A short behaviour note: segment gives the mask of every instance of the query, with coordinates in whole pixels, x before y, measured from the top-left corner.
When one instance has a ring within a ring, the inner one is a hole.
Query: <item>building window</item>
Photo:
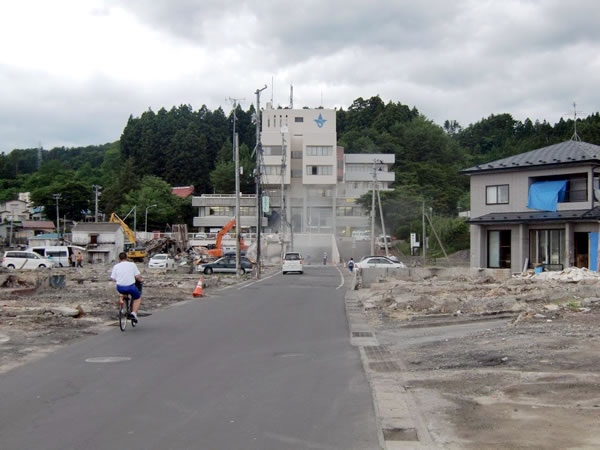
[[[282,154],[283,147],[281,146],[264,146],[262,147],[263,151],[263,155],[266,156],[281,156]]]
[[[262,169],[262,174],[270,176],[271,175],[281,175],[281,165],[264,165]]]
[[[291,172],[291,177],[294,178],[301,178],[302,176],[302,170],[300,169],[292,169]]]
[[[306,155],[309,156],[331,156],[333,153],[333,147],[331,146],[307,146],[306,149]]]
[[[209,215],[214,216],[231,216],[233,215],[231,207],[212,206],[214,207],[210,207],[209,211]]]
[[[307,167],[307,175],[332,175],[333,171],[333,166],[318,166],[310,165],[308,166]]]
[[[302,117],[295,117],[295,122],[298,123],[303,123],[303,119],[305,118]]]
[[[336,215],[339,216],[362,216],[363,214],[363,210],[359,207],[344,206],[340,207],[337,207]]]
[[[240,207],[240,216],[255,216],[256,214],[256,207]]]
[[[497,204],[509,204],[509,185],[497,185],[495,186],[486,186],[486,205]]]
[[[292,151],[291,154],[291,158],[294,159],[302,159],[302,152],[300,151]]]
[[[333,193],[333,189],[321,189],[317,188],[317,189],[312,188],[314,189],[309,189],[308,193],[310,198],[323,198],[332,197]]]
[[[488,231],[488,268],[511,268],[511,234],[510,230],[502,230],[500,231]]]
[[[561,266],[564,259],[565,251],[565,229],[547,229],[545,230],[530,230],[530,242],[529,256],[531,264],[540,264]]]

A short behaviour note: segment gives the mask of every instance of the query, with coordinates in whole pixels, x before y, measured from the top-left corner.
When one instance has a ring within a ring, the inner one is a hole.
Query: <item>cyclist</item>
[[[132,262],[127,261],[127,255],[124,251],[119,254],[119,260],[120,262],[113,267],[110,278],[115,281],[117,290],[120,294],[121,300],[122,301],[125,294],[131,294],[133,301],[131,316],[134,323],[138,322],[137,312],[141,303],[141,294],[139,290],[136,286],[136,281],[142,283],[143,279],[136,265]]]

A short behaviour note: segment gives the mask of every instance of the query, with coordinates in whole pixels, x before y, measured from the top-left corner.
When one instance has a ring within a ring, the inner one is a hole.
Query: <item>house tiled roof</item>
[[[187,186],[175,187],[172,188],[171,193],[175,195],[182,198],[186,198],[193,194],[194,190],[194,186],[192,184],[191,186]]]
[[[75,225],[72,230],[74,232],[115,232],[121,229],[121,225],[117,223],[107,222],[82,222]]]
[[[491,213],[468,220],[467,223],[475,225],[480,224],[509,223],[549,222],[552,221],[556,222],[575,221],[596,221],[600,219],[600,206],[589,210],[581,210],[559,211],[554,212],[548,211],[530,211],[520,212],[498,213]]]
[[[466,174],[488,171],[511,170],[561,164],[569,164],[587,162],[596,162],[600,163],[600,146],[580,141],[570,140],[520,154],[461,170],[461,173]]]
[[[22,225],[24,229],[45,230],[54,230],[55,228],[55,224],[51,221],[24,221],[23,220]]]

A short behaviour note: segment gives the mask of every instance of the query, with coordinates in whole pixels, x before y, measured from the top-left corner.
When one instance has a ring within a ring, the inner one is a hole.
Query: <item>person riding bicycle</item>
[[[119,260],[120,262],[113,267],[110,278],[116,282],[117,291],[119,292],[122,302],[125,294],[131,294],[133,301],[131,316],[132,314],[132,319],[136,324],[138,321],[137,312],[141,303],[141,294],[135,282],[143,282],[140,272],[136,265],[132,262],[127,261],[127,255],[124,251],[119,254]]]

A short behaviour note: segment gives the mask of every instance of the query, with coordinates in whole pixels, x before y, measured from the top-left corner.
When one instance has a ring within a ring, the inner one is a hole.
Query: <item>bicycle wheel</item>
[[[128,300],[126,299],[121,305],[120,303],[119,314],[119,324],[121,331],[125,331],[127,324],[128,316],[127,305]]]

